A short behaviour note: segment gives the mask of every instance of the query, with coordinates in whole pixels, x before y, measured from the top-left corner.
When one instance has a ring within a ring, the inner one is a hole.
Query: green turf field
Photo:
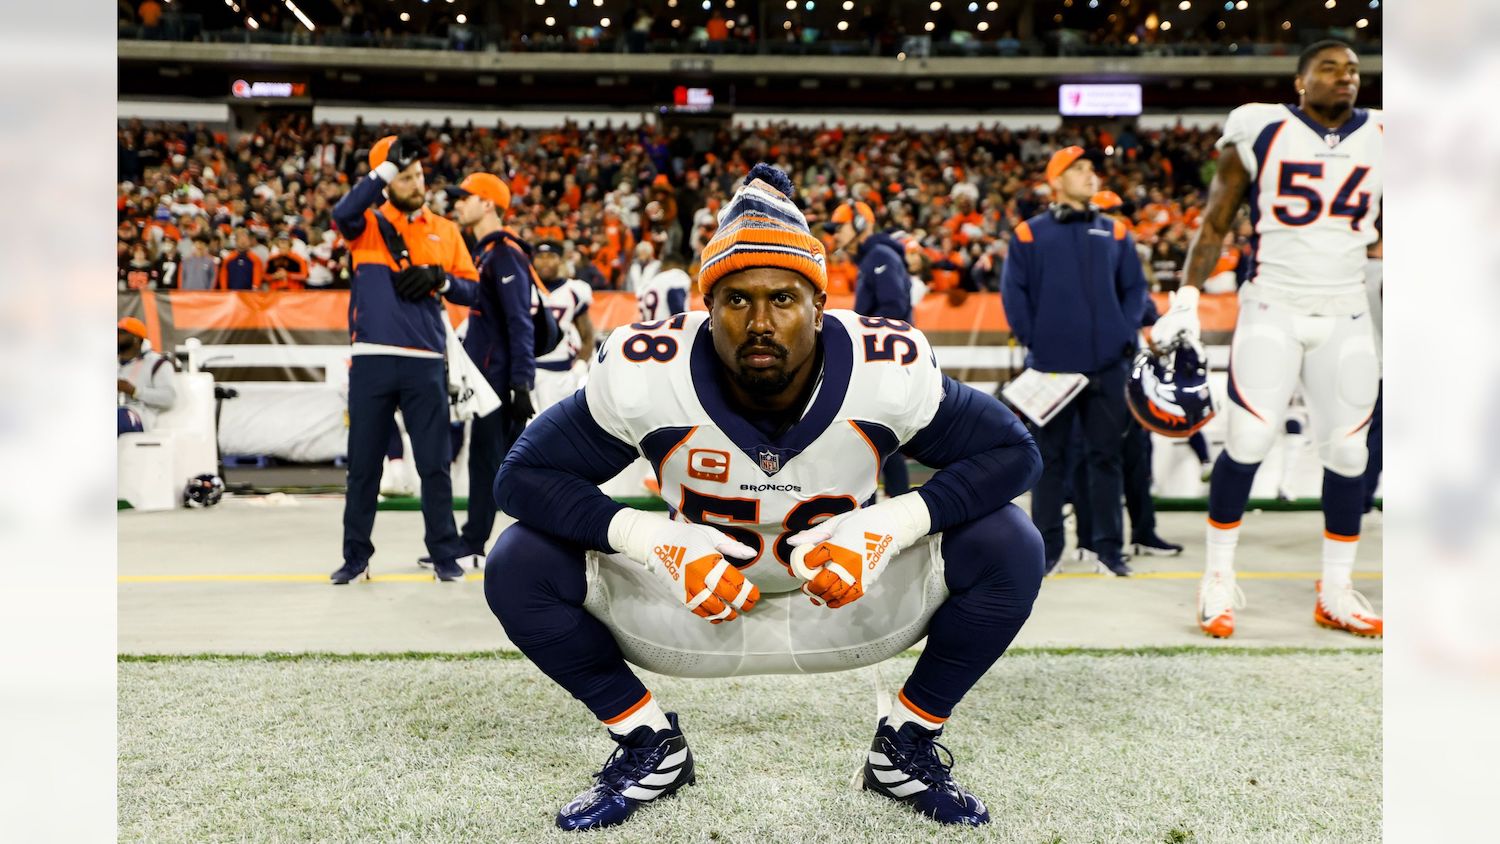
[[[995,822],[980,831],[945,830],[849,785],[874,730],[874,672],[700,680],[645,678],[666,708],[677,710],[698,762],[697,785],[643,811],[628,825],[587,837],[589,841],[853,842],[858,841],[1177,842],[1378,841],[1381,828],[1381,658],[1378,652],[1215,649],[1014,653],[1002,659],[955,714],[944,741],[957,757],[956,776],[988,804]],[[556,809],[585,785],[613,746],[587,712],[521,657],[492,654],[465,657],[123,658],[119,666],[119,838],[123,841],[289,841],[533,842],[575,840],[551,826]],[[913,663],[908,655],[883,666],[886,685],[894,687]]]

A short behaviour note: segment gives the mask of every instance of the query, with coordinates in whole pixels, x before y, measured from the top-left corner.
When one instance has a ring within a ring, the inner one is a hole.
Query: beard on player
[[[737,370],[730,374],[737,385],[750,394],[761,397],[772,397],[780,394],[791,385],[793,374],[786,365],[789,352],[784,346],[769,338],[752,338],[740,346],[736,353]],[[750,357],[772,355],[776,360],[768,365],[754,365],[749,363]]]

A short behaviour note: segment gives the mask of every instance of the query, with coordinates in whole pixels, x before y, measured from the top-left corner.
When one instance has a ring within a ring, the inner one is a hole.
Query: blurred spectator
[[[143,28],[143,36],[148,39],[155,39],[162,37],[161,22],[163,14],[163,6],[156,0],[143,0],[137,8],[137,16]]]
[[[248,229],[241,228],[235,231],[235,248],[224,256],[221,263],[216,287],[221,290],[261,290],[264,283],[265,263],[261,257],[253,251],[254,241]]]
[[[626,275],[624,290],[634,293],[643,290],[646,284],[660,269],[660,261],[655,258],[655,250],[652,243],[644,241],[636,245],[633,258]]]
[[[209,239],[206,235],[201,234],[191,238],[191,253],[184,256],[180,262],[176,287],[183,290],[211,290],[217,285],[219,259],[210,252]]]
[[[269,290],[300,290],[305,289],[309,271],[308,261],[293,249],[290,236],[281,232],[273,241],[273,248],[265,265],[265,276]]]

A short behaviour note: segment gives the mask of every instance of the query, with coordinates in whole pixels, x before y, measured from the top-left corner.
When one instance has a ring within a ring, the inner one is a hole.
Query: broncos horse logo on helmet
[[[1159,354],[1147,349],[1140,352],[1135,359],[1126,388],[1126,402],[1133,416],[1146,429],[1170,438],[1186,438],[1203,427],[1216,413],[1207,378],[1207,369],[1202,356],[1194,343],[1179,334]]]

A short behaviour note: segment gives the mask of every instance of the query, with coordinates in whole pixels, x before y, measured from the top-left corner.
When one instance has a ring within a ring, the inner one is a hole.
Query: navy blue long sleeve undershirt
[[[600,491],[597,485],[617,475],[637,457],[637,449],[600,428],[590,413],[582,389],[544,413],[528,427],[506,457],[494,483],[495,500],[503,511],[535,528],[592,549],[609,550],[608,525],[616,513],[625,507]],[[940,470],[917,490],[930,510],[933,534],[991,513],[1034,486],[1041,473],[1041,457],[1029,432],[1011,411],[994,398],[944,376],[944,398],[931,423],[903,446],[902,452]]]
[[[1040,477],[1042,463],[1038,447],[1022,422],[997,399],[944,375],[944,398],[933,420],[902,447],[901,452],[939,470],[916,490],[929,508],[932,534],[992,513],[1032,487]]]
[[[608,527],[613,516],[626,506],[605,495],[597,486],[629,466],[638,455],[636,448],[607,432],[596,423],[587,406],[585,390],[580,390],[552,407],[527,426],[506,457],[494,481],[494,499],[501,510],[532,527],[591,549],[613,551],[608,542]]]

